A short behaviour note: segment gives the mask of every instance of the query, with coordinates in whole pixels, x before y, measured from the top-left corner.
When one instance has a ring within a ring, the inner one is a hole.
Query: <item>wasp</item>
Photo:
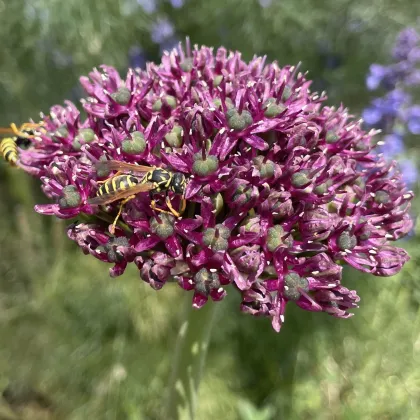
[[[148,192],[151,196],[151,208],[156,211],[171,214],[179,218],[185,210],[186,206],[186,202],[184,195],[187,182],[186,178],[182,173],[172,172],[162,168],[131,164],[113,160],[98,163],[97,168],[109,171],[117,171],[117,173],[104,181],[98,181],[101,185],[98,190],[96,197],[89,199],[88,203],[92,205],[103,205],[121,200],[119,211],[111,227],[111,233],[114,233],[116,224],[121,214],[123,206],[132,199],[139,193]],[[166,196],[165,201],[169,211],[158,208],[152,195],[165,192]],[[173,208],[168,192],[172,192],[182,196],[180,207],[178,211]],[[124,174],[125,172],[144,174],[142,177],[130,174]]]
[[[31,143],[30,139],[35,136],[35,130],[39,129],[42,123],[24,123],[18,128],[16,124],[12,123],[9,128],[0,128],[0,134],[15,134],[11,137],[6,137],[1,140],[0,145],[0,151],[5,160],[12,166],[16,166],[19,156],[18,148],[24,148],[28,147]]]

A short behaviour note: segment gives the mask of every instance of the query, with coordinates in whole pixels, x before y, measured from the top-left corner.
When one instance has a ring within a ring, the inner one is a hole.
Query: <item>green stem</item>
[[[212,325],[215,318],[216,309],[221,303],[215,303],[209,299],[205,306],[198,310],[193,308],[191,302],[191,296],[188,294],[182,322],[178,334],[172,367],[172,372],[171,379],[169,383],[169,393],[166,408],[165,419],[172,420],[194,420],[197,407],[197,399],[199,387],[211,334]]]

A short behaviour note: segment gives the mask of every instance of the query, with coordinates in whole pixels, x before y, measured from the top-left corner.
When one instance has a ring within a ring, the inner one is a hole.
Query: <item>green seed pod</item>
[[[343,231],[340,235],[338,239],[338,245],[339,247],[342,251],[349,250],[353,249],[357,244],[357,240],[356,236],[347,231]]]
[[[63,196],[59,201],[59,206],[62,208],[73,208],[79,206],[81,202],[81,198],[80,194],[75,186],[71,185],[69,185],[63,188]]]
[[[379,204],[385,204],[389,203],[390,197],[389,193],[383,190],[376,191],[374,201]]]
[[[219,162],[216,156],[210,155],[206,156],[206,160],[203,160],[201,152],[195,153],[194,160],[192,170],[196,175],[203,176],[207,176],[212,174],[217,171],[219,166]]]
[[[189,57],[190,58],[186,58],[180,65],[180,68],[185,72],[190,72],[193,68],[193,59]]]
[[[54,134],[57,136],[66,138],[69,134],[68,129],[66,125],[62,125],[56,130]]]
[[[159,99],[157,99],[154,103],[152,107],[152,110],[156,112],[156,111],[160,111],[162,107],[162,101],[159,97]]]
[[[95,134],[93,130],[89,128],[79,129],[77,136],[76,135],[75,140],[77,140],[81,143],[88,143],[92,142],[95,138]]]
[[[211,200],[214,207],[216,211],[215,210],[215,215],[217,216],[223,208],[224,202],[222,195],[219,192],[218,194],[211,196]]]
[[[164,213],[159,215],[160,223],[156,217],[152,218],[150,222],[150,227],[153,233],[154,233],[162,239],[166,239],[174,234],[174,225],[175,217],[169,214]]]
[[[339,136],[334,132],[335,131],[329,130],[326,135],[326,141],[328,144],[332,144],[338,141],[339,140]]]
[[[223,76],[222,75],[219,75],[215,76],[215,77],[213,81],[213,86],[216,87],[220,85],[223,80]]]
[[[292,89],[287,85],[285,85],[282,95],[281,100],[283,101],[287,101],[285,100],[289,99],[292,94]]]
[[[127,105],[129,102],[131,98],[131,94],[130,90],[126,87],[122,86],[115,92],[111,94],[112,99],[116,102],[121,105]]]
[[[268,248],[270,252],[274,252],[277,248],[283,244],[282,236],[284,236],[284,230],[281,225],[276,225],[268,229],[267,236],[267,248]]]
[[[98,165],[98,167],[96,169],[97,176],[100,178],[104,178],[109,176],[110,172],[106,165]],[[107,156],[102,155],[99,160],[99,162],[106,162],[109,160],[105,157]]]
[[[277,116],[285,110],[286,108],[287,107],[282,104],[276,104],[276,102],[275,98],[271,97],[266,100],[263,105],[263,109],[265,109],[264,114],[267,118],[272,118]]]
[[[284,279],[285,283],[284,290],[283,294],[287,299],[295,301],[299,299],[301,295],[301,290],[307,292],[309,289],[309,283],[307,279],[299,276],[296,272],[289,272]]]
[[[304,186],[310,182],[310,180],[308,177],[307,173],[303,171],[299,171],[301,172],[297,172],[292,175],[291,180],[292,185],[296,188],[300,188]]]
[[[266,162],[262,164],[260,170],[260,174],[262,178],[269,178],[273,176],[274,175],[275,167],[273,162],[269,160],[266,161]]]
[[[181,147],[183,142],[182,133],[182,127],[178,125],[175,125],[171,131],[171,132],[165,135],[165,139],[170,146],[175,147]]]
[[[134,154],[139,154],[144,152],[146,148],[146,142],[143,133],[139,132],[140,131],[136,131],[132,133],[131,134],[131,139],[127,138],[122,141],[122,149],[124,153],[131,154],[136,155]]]
[[[286,108],[284,105],[278,104],[270,104],[266,109],[264,112],[264,116],[268,118],[272,118],[276,117],[282,113]]]
[[[236,108],[232,108],[228,109],[228,110],[225,115],[228,120],[233,117],[239,115],[238,110],[237,112]]]
[[[324,194],[328,192],[328,187],[327,182],[325,182],[318,185],[314,188],[314,192],[318,195],[320,195]]]
[[[207,296],[209,292],[213,289],[218,289],[220,286],[220,282],[219,277],[217,273],[213,273],[206,269],[202,268],[196,273],[194,277],[195,283],[195,290],[203,295]]]
[[[165,98],[168,105],[173,109],[177,108],[176,107],[176,98],[174,96],[170,95],[166,95]]]

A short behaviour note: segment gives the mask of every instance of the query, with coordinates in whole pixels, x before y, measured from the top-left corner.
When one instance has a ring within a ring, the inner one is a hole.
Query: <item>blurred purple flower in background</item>
[[[170,0],[170,2],[173,8],[182,8],[185,2],[185,0]]]
[[[137,2],[143,9],[146,13],[151,14],[155,12],[157,8],[156,0],[137,0]]]
[[[362,115],[366,126],[382,129],[384,134],[383,141],[379,149],[387,159],[391,160],[406,153],[404,139],[409,134],[416,135],[420,134],[420,105],[416,105],[412,95],[414,86],[420,86],[420,37],[414,28],[408,28],[399,33],[393,49],[392,57],[396,61],[388,66],[377,64],[372,64],[366,79],[366,84],[369,90],[383,89],[386,93],[381,97],[373,99],[370,105],[363,111]],[[404,179],[408,184],[412,184],[419,178],[415,162],[406,158],[400,163]]]
[[[175,32],[173,24],[166,18],[160,18],[152,25],[151,32],[151,38],[154,43],[159,44],[164,42],[173,36]]]

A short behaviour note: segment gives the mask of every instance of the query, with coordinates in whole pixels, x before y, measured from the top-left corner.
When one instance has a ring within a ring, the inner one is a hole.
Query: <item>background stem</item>
[[[183,319],[178,333],[172,368],[172,372],[171,379],[169,383],[169,392],[165,418],[171,420],[194,420],[197,407],[197,397],[201,378],[211,334],[212,325],[214,323],[216,308],[220,305],[209,300],[204,307],[198,310],[193,308],[191,302],[191,296],[187,295],[187,300],[185,304]]]

